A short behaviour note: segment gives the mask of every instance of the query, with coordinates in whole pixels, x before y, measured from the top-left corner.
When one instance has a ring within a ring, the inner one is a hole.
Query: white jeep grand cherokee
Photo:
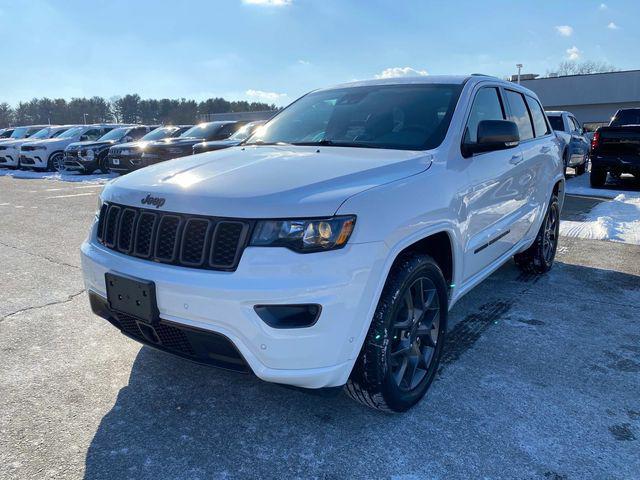
[[[166,351],[216,366],[253,373],[263,380],[307,388],[343,386],[354,399],[381,410],[405,411],[420,400],[435,377],[446,334],[447,312],[459,298],[512,257],[525,270],[541,274],[551,268],[556,251],[564,182],[560,148],[535,94],[515,84],[484,76],[435,77],[366,81],[314,91],[288,106],[241,146],[153,165],[109,183],[102,193],[99,213],[81,252],[84,276],[93,311],[134,339]]]

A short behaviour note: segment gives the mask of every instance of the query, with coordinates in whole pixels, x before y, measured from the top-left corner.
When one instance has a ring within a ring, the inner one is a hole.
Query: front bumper
[[[90,160],[81,156],[76,153],[71,153],[65,152],[63,161],[64,163],[65,170],[69,171],[92,172],[98,168],[98,163],[97,156],[92,160]]]
[[[38,168],[47,168],[47,163],[48,155],[46,150],[32,150],[28,151],[21,151],[19,158],[19,162],[21,167]]]
[[[119,153],[113,154],[109,153],[108,158],[107,156],[109,168],[111,171],[123,174],[142,168],[145,166],[142,161],[142,155],[118,154]],[[114,163],[115,159],[118,163]]]
[[[82,244],[82,265],[85,284],[88,291],[106,299],[105,273],[109,271],[154,281],[161,322],[170,322],[174,327],[195,329],[223,336],[237,349],[241,358],[255,375],[266,381],[308,388],[334,387],[346,383],[369,326],[372,307],[375,303],[387,249],[384,243],[351,244],[340,250],[315,254],[301,255],[283,248],[246,248],[236,272],[206,271],[156,263],[127,256],[105,248],[94,239]],[[321,304],[322,312],[317,322],[310,327],[293,329],[277,329],[269,327],[254,311],[254,305],[288,305],[293,304]]]
[[[17,167],[19,164],[19,150],[13,148],[9,148],[4,150],[0,150],[0,167]]]

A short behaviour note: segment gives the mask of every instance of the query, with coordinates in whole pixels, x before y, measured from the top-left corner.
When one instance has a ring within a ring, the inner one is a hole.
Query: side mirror
[[[129,136],[127,136],[124,138],[124,142],[126,143],[133,142],[133,137]]]
[[[79,141],[85,141],[89,140],[89,137],[86,135],[81,135],[79,139]]]
[[[477,143],[463,143],[463,156],[468,157],[477,153],[509,149],[518,146],[519,142],[519,133],[517,125],[513,121],[499,120],[484,120],[479,122],[477,130]]]

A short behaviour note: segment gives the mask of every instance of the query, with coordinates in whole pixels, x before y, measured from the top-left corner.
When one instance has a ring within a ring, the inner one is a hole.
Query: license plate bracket
[[[154,282],[111,272],[105,272],[105,279],[107,294],[107,298],[110,308],[115,311],[130,315],[137,319],[153,325],[159,321],[159,313],[157,305],[155,286]]]

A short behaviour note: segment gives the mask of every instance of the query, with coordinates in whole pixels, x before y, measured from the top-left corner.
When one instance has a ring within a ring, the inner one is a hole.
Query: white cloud
[[[249,97],[257,99],[264,101],[269,101],[273,102],[287,96],[287,94],[281,93],[263,91],[259,90],[250,89],[246,90],[245,94]]]
[[[608,6],[604,3],[602,3],[599,5],[599,9],[602,10],[607,10],[608,8]]]
[[[409,67],[392,67],[384,70],[379,74],[375,75],[375,78],[380,79],[416,76],[425,76],[429,73],[425,70],[417,70],[413,68]]]
[[[299,59],[298,62],[298,64],[306,66],[311,65],[311,62],[308,61],[303,59]]]
[[[575,46],[572,47],[566,50],[567,56],[568,59],[574,61],[579,59],[581,55],[582,52]]]
[[[612,30],[616,30],[620,28],[618,25],[613,22],[610,22],[607,26],[607,28]]]
[[[567,25],[563,25],[559,26],[554,27],[558,33],[563,36],[568,37],[572,35],[574,30],[571,26]]]
[[[242,0],[242,3],[250,5],[257,5],[271,7],[280,7],[287,6],[292,4],[292,0]]]

